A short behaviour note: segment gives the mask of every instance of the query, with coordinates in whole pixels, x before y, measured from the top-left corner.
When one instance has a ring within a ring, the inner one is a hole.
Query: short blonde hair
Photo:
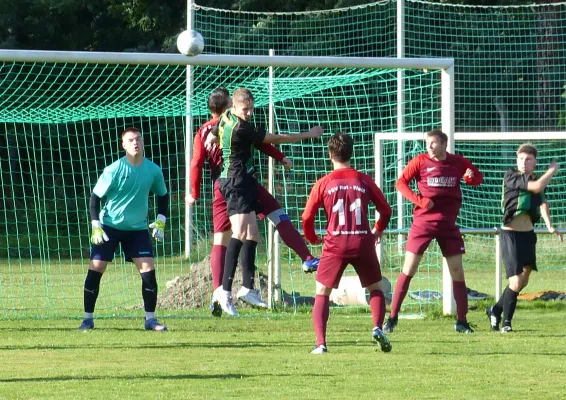
[[[534,158],[538,158],[537,157],[538,152],[536,147],[531,143],[525,143],[521,145],[520,145],[517,151],[517,156],[522,153],[531,154]]]
[[[234,103],[235,102],[252,103],[255,101],[252,92],[248,89],[244,87],[242,87],[235,90],[232,97]]]

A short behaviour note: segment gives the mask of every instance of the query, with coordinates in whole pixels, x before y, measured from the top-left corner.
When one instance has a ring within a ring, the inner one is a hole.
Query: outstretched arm
[[[323,133],[323,129],[319,126],[315,126],[310,130],[306,132],[302,132],[298,134],[279,134],[275,135],[270,133],[266,133],[262,143],[280,144],[287,143],[292,143],[307,139],[320,137]]]

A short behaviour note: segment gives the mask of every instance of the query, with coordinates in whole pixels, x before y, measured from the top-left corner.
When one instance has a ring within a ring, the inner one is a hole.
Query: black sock
[[[242,262],[242,271],[243,279],[242,286],[252,290],[254,287],[255,265],[256,249],[258,244],[256,241],[247,240],[243,243],[241,260]]]
[[[498,301],[493,307],[493,312],[498,315],[501,315],[503,312],[505,300],[508,291],[510,290],[508,286],[504,289],[504,290],[500,297]]]
[[[142,281],[142,295],[144,303],[144,310],[147,312],[155,312],[156,308],[157,302],[158,287],[155,274],[155,270],[150,271],[146,272],[140,274]]]
[[[222,284],[224,290],[231,292],[232,288],[232,284],[235,274],[238,259],[240,251],[243,245],[243,242],[235,238],[231,238],[228,244],[225,257],[225,261],[223,277]]]
[[[100,282],[103,274],[99,272],[89,269],[86,276],[84,286],[84,311],[87,313],[93,313],[94,311],[99,291]]]
[[[519,293],[512,290],[508,288],[506,292],[506,296],[504,304],[503,309],[504,320],[503,325],[511,325],[512,318],[516,308],[517,302],[517,298]]]

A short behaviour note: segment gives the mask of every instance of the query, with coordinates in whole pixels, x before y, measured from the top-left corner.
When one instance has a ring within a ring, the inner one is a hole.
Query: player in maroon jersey
[[[222,163],[222,152],[217,144],[211,144],[207,149],[205,145],[207,136],[217,124],[221,114],[231,106],[231,100],[228,90],[220,86],[209,95],[208,105],[212,118],[201,126],[194,137],[193,152],[190,170],[191,192],[185,200],[191,207],[200,196],[202,173],[206,160],[211,172],[211,177],[214,183],[213,192],[213,245],[211,253],[211,266],[213,290],[222,285],[223,273],[227,246],[232,234],[230,221],[227,212],[226,201],[222,195],[217,181]],[[259,185],[258,198],[262,206],[263,212],[259,214],[260,219],[267,218],[275,227],[284,243],[296,252],[303,261],[303,271],[308,273],[317,271],[318,259],[313,257],[299,233],[290,222],[289,218],[276,199],[263,187]],[[280,162],[289,170],[293,164],[274,145],[262,143],[255,143],[256,147],[265,154]],[[222,310],[217,301],[211,305],[211,312],[216,316],[221,316]]]
[[[391,344],[381,330],[385,315],[385,299],[381,284],[382,276],[374,245],[379,242],[392,214],[391,209],[384,196],[371,177],[350,167],[350,162],[353,152],[353,140],[348,134],[338,133],[329,139],[328,144],[330,159],[333,165],[334,171],[318,180],[313,187],[302,216],[304,236],[312,244],[322,243],[322,239],[317,236],[314,227],[314,220],[318,210],[322,205],[327,217],[327,230],[316,278],[316,295],[313,310],[313,322],[316,335],[316,346],[311,353],[316,354],[327,353],[326,340],[326,327],[329,316],[329,297],[333,288],[338,288],[341,277],[346,267],[351,264],[357,272],[361,283],[370,292],[370,305],[374,327],[372,335],[383,352],[391,351]],[[368,206],[370,202],[374,203],[380,215],[373,232],[368,221]]]
[[[436,239],[448,265],[453,281],[453,289],[457,310],[457,322],[454,330],[463,333],[474,333],[467,321],[468,303],[467,291],[462,263],[462,256],[465,252],[464,242],[456,222],[462,201],[460,182],[462,177],[467,184],[476,186],[482,183],[483,175],[470,161],[460,155],[451,154],[446,152],[448,139],[447,135],[440,130],[434,130],[426,134],[426,143],[427,153],[419,155],[411,160],[396,183],[396,187],[404,197],[415,204],[412,223],[407,240],[404,266],[395,286],[390,315],[385,325],[384,332],[392,332],[398,322],[398,314],[403,300],[407,293],[411,279],[416,273],[424,252],[432,240]],[[415,193],[409,186],[412,180],[416,180],[419,194]]]

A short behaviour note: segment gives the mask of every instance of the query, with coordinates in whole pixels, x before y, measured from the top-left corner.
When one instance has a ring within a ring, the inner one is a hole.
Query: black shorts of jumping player
[[[253,211],[257,213],[261,211],[261,207],[257,197],[259,184],[256,179],[250,175],[246,175],[242,177],[226,178],[219,178],[219,184],[220,190],[227,204],[227,213],[229,217],[236,214],[248,214]]]
[[[524,266],[530,266],[532,270],[537,271],[536,258],[536,250],[537,236],[534,230],[524,232],[509,230],[501,230],[500,235],[502,255],[503,262],[505,266],[507,278],[522,274]]]

